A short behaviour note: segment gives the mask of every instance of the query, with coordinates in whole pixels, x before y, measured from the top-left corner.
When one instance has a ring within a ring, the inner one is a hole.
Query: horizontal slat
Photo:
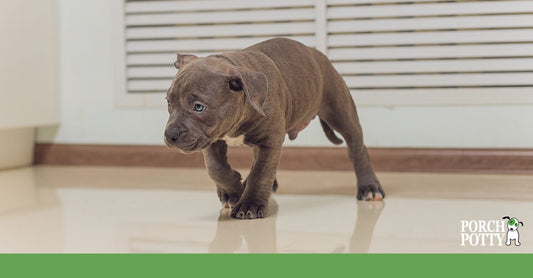
[[[176,50],[168,53],[142,54],[128,54],[127,57],[126,62],[128,66],[133,65],[172,65],[175,60],[176,62],[177,55]],[[187,52],[187,54],[197,55],[195,56],[203,57],[215,54],[215,52]]]
[[[292,7],[313,6],[315,1],[313,0],[293,0],[289,1],[283,0],[271,0],[267,1],[259,0],[249,0],[245,1],[239,0],[227,0],[223,1],[142,1],[128,2],[126,5],[126,13],[162,12],[183,11],[221,10],[229,10],[246,9],[283,8]]]
[[[461,2],[439,3],[418,4],[406,5],[382,5],[366,6],[344,7],[332,7],[328,8],[327,15],[327,19],[371,18],[374,17],[394,17],[417,16],[432,16],[453,15],[476,14],[491,14],[518,13],[533,12],[533,1],[481,1],[479,2]]]
[[[494,104],[498,105],[507,104],[528,104],[533,103],[532,87],[506,87],[504,88],[439,88],[407,89],[403,90],[393,89],[355,90],[350,91],[356,103],[359,107],[366,106],[400,105],[440,105],[477,105]],[[164,99],[166,92],[166,91],[152,92],[148,94],[131,93],[131,96],[140,98],[150,107],[156,107],[161,108],[166,106]]]
[[[450,2],[450,0],[326,0],[328,6],[337,6],[342,5],[340,6],[351,5],[356,5],[377,4],[384,4],[382,3],[391,4],[406,3],[427,2],[429,1],[434,2]],[[465,1],[465,0],[458,0],[461,1]],[[471,0],[467,0],[466,1],[470,1]]]
[[[533,87],[533,73],[501,73],[477,74],[453,74],[431,75],[399,75],[377,76],[346,76],[344,78],[349,88],[374,88],[397,87],[436,87],[459,86],[522,86],[527,85]],[[128,90],[136,90],[159,91],[167,90],[171,83],[171,78],[164,80],[132,80],[128,81]]]
[[[150,14],[126,15],[126,26],[151,25],[178,25],[183,24],[187,25],[204,24],[217,24],[226,23],[249,22],[263,22],[286,21],[291,21],[314,20],[315,12],[314,8],[306,8],[302,9],[267,10],[235,11],[231,11],[195,13],[173,14]]]
[[[328,33],[337,33],[391,31],[422,30],[453,29],[482,28],[506,28],[533,27],[533,15],[526,15],[499,15],[477,16],[452,17],[432,18],[411,18],[389,19],[359,20],[348,20],[332,21],[328,22]]]
[[[315,4],[315,0],[293,0],[289,1],[283,0],[271,0],[267,1],[261,0],[249,0],[245,1],[239,0],[227,0],[223,1],[139,1],[127,2],[125,8],[126,13],[143,13],[166,12],[172,12],[177,11],[181,12],[192,11],[215,10],[223,10],[254,9],[277,8],[299,7],[312,6]],[[328,0],[327,4],[331,6],[340,5],[354,5],[384,3],[401,3],[426,2],[429,0],[342,0]],[[432,2],[449,2],[449,0],[432,0]]]
[[[533,73],[487,73],[483,74],[477,73],[472,74],[442,74],[438,75],[434,74],[426,75],[421,74],[415,75],[388,75],[366,76],[347,76],[344,78],[349,88],[386,87],[433,87],[456,86],[507,86],[528,85],[533,86]]]
[[[483,59],[461,60],[432,60],[410,61],[387,61],[365,62],[344,62],[334,63],[335,68],[342,74],[388,73],[410,73],[433,72],[457,72],[502,71],[533,71],[533,58],[527,58],[523,59]],[[157,72],[149,68],[141,68],[135,73],[148,75]],[[162,70],[157,73],[163,73]],[[173,76],[168,74],[166,76]]]
[[[532,87],[511,87],[509,88],[455,88],[415,89],[397,90],[399,89],[371,90],[350,90],[354,100],[358,106],[383,106],[384,104],[403,105],[429,105],[433,104],[440,105],[473,105],[494,104],[501,105],[507,103],[533,103]]]
[[[499,45],[465,45],[443,46],[429,46],[407,47],[389,47],[361,48],[329,49],[329,58],[334,61],[343,60],[343,61],[354,60],[392,59],[423,59],[474,57],[512,57],[533,56],[533,44],[507,44]]]
[[[441,88],[429,89],[383,90],[352,90],[351,93],[358,107],[368,106],[401,105],[406,105],[410,106],[415,105],[480,105],[493,104],[497,105],[512,104],[529,104],[533,103],[532,87],[507,87],[505,88]],[[137,98],[145,107],[166,108],[165,97],[166,91],[160,91],[146,94],[135,92],[128,94],[132,98]]]
[[[397,33],[360,34],[346,35],[330,35],[328,39],[328,46],[333,47],[362,46],[383,45],[425,44],[474,43],[491,43],[514,42],[533,42],[533,29],[519,29],[515,30],[487,30],[465,31],[451,31],[429,32]]]
[[[449,88],[426,89],[386,90],[352,90],[351,93],[358,107],[369,106],[391,106],[436,105],[440,106],[445,105],[481,105],[492,104],[496,105],[515,104],[529,104],[533,103],[533,95],[530,87],[513,87],[509,88]],[[145,93],[131,92],[128,97],[136,99],[143,104],[143,107],[166,108],[165,97],[166,91]],[[131,107],[139,107],[135,105]]]
[[[128,90],[128,94],[132,95],[136,95],[140,96],[144,99],[148,100],[150,103],[159,105],[159,106],[164,104],[166,107],[165,95],[166,97],[167,90],[149,91],[142,90],[138,91],[134,90]]]
[[[171,51],[195,51],[218,50],[235,50],[244,48],[265,40],[265,38],[229,38],[225,39],[196,39],[174,40],[137,41],[131,41],[126,43],[126,48],[128,52],[148,52]],[[297,37],[291,37],[291,38],[301,42],[310,46],[314,46],[315,36],[299,36]]]
[[[463,60],[441,60],[419,61],[400,61],[368,62],[343,62],[334,64],[335,68],[342,74],[348,74],[393,73],[419,73],[430,72],[434,73],[459,72],[472,72],[495,71],[499,72],[506,71],[533,71],[533,58],[527,59],[485,59]],[[127,76],[131,78],[171,78],[178,72],[171,64],[169,59],[168,66],[140,67],[129,67]]]
[[[126,61],[127,65],[171,65],[176,59],[176,53],[166,53],[162,54],[131,54],[127,55]]]
[[[452,58],[485,57],[520,57],[524,56],[533,57],[533,44],[507,44],[503,45],[469,45],[447,46],[431,46],[409,47],[388,47],[366,48],[340,49],[330,49],[328,57],[333,61],[367,60],[382,59],[411,59]],[[128,54],[127,61],[127,65],[162,65],[172,63],[176,58],[176,53],[180,50],[173,50],[169,53],[155,54]],[[189,52],[198,56],[207,56],[213,54],[213,52],[198,53],[194,50]]]
[[[128,28],[126,31],[126,39],[149,39],[153,38],[160,39],[176,38],[199,37],[211,37],[234,36],[270,36],[284,34],[313,34],[315,31],[315,22],[292,22],[290,23],[249,24],[245,25],[234,25],[230,26],[226,25],[200,26],[159,27]]]
[[[127,82],[127,86],[128,90],[149,91],[165,91],[170,87],[172,78],[167,79],[169,80],[131,80]]]
[[[172,78],[177,73],[177,69],[169,64],[170,65],[163,67],[162,66],[156,67],[131,67],[127,69],[127,74],[128,78]]]

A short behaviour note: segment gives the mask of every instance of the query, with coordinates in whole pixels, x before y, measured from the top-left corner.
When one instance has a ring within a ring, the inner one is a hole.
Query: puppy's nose
[[[180,131],[178,128],[167,128],[165,131],[165,136],[168,142],[175,143],[176,143],[179,137]]]

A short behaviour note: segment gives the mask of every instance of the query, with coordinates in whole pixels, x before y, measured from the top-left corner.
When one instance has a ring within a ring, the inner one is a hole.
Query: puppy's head
[[[178,54],[177,60],[174,64],[179,71],[173,80],[171,86],[167,92],[167,97],[169,116],[165,131],[165,142],[168,147],[175,148],[184,153],[189,153],[203,149],[222,137],[237,125],[247,106],[253,107],[256,112],[264,116],[263,107],[267,94],[267,79],[264,74],[245,68],[232,65],[219,58],[213,57],[199,58],[195,56]]]
[[[520,221],[516,218],[511,218],[507,216],[502,218],[504,219],[508,219],[508,223],[507,221],[508,226],[508,230],[513,231],[518,230],[518,228],[520,223],[523,227],[523,222]]]

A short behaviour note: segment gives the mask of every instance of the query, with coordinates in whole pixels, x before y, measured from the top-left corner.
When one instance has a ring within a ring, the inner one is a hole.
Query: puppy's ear
[[[247,100],[256,111],[263,116],[266,116],[263,110],[263,106],[266,100],[268,91],[268,84],[267,77],[262,73],[258,72],[242,67],[235,67],[235,70],[229,82],[229,86],[232,91],[244,91],[247,98]]]
[[[502,217],[502,219],[510,219],[510,217],[509,216],[506,216]]]
[[[197,56],[189,54],[179,54],[178,52],[177,56],[177,60],[174,62],[174,66],[178,69],[180,69],[182,68],[187,64],[192,61],[198,58]]]
[[[524,226],[523,222],[521,221],[517,223],[522,224],[520,225]]]

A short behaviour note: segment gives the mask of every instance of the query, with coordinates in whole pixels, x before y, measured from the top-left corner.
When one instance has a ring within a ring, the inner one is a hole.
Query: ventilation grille
[[[205,56],[214,53],[238,50],[271,37],[281,36],[289,37],[323,50],[342,74],[358,103],[375,105],[400,104],[441,104],[506,102],[510,99],[533,102],[533,1],[363,0],[272,0],[222,1],[126,1],[127,92],[131,94],[165,92],[177,70],[172,65],[178,52]]]
[[[482,102],[487,95],[526,94],[533,101],[533,1],[393,1],[328,0],[327,25],[329,56],[338,70],[343,74],[348,85],[357,99],[395,100],[394,103],[439,103],[470,102]]]
[[[314,0],[299,0],[293,1],[279,0],[259,1],[255,0],[240,1],[131,1],[126,3],[126,34],[128,93],[143,93],[150,92],[155,93],[166,92],[177,70],[171,65],[176,58],[176,53],[190,53],[201,56],[205,56],[218,52],[225,52],[238,50],[271,37],[282,36],[289,37],[311,46],[315,46]]]

